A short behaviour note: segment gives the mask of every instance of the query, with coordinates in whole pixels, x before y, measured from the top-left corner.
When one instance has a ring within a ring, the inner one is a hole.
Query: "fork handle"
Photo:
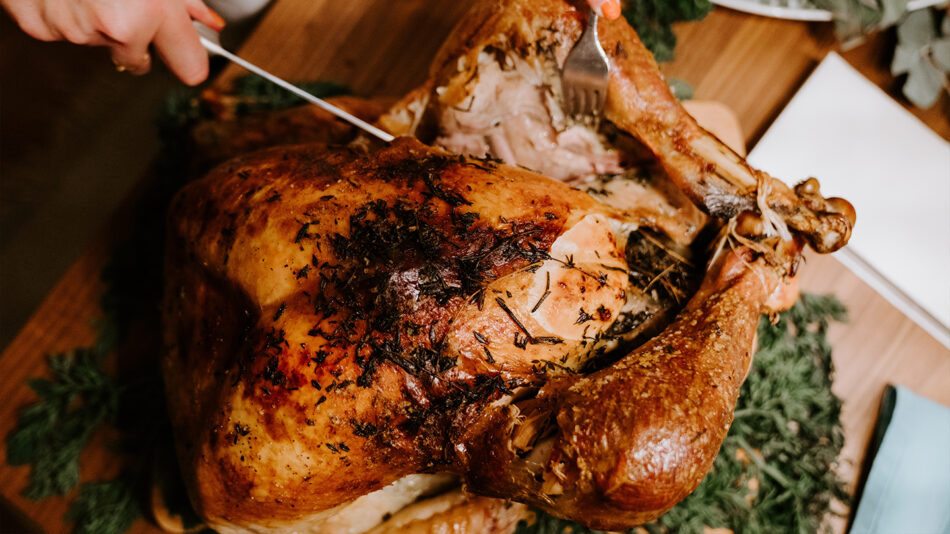
[[[586,32],[593,32],[593,36],[596,38],[597,37],[598,15],[596,11],[590,6],[588,15]]]

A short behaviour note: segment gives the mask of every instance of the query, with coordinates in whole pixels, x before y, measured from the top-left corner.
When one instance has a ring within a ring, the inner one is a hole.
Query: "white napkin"
[[[748,156],[751,164],[792,184],[814,175],[819,179],[823,195],[847,198],[856,208],[857,222],[849,245],[834,256],[946,346],[950,347],[950,145],[834,53],[828,54]]]

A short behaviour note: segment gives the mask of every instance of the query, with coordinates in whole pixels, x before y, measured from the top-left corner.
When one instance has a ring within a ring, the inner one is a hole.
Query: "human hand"
[[[589,5],[594,9],[597,14],[611,20],[618,18],[621,14],[620,0],[588,0]]]
[[[224,20],[199,0],[0,0],[0,2],[28,35],[44,41],[64,40],[78,44],[109,47],[116,69],[142,75],[151,69],[151,56],[148,49],[150,44],[174,74],[189,85],[195,85],[205,80],[208,74],[208,56],[200,43],[198,34],[191,21],[196,20],[218,31],[224,27]]]

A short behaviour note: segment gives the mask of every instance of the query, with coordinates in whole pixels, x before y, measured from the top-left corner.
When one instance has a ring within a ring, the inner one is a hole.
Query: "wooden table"
[[[243,56],[291,80],[329,79],[342,82],[364,95],[400,95],[423,80],[429,60],[469,3],[414,0],[349,0],[278,0],[240,50]],[[805,291],[836,294],[847,306],[852,317],[848,324],[834,326],[830,333],[837,373],[834,389],[845,401],[842,417],[846,436],[843,473],[852,485],[872,428],[880,396],[886,383],[903,384],[928,397],[950,406],[950,352],[835,260],[812,255],[804,270],[802,286]],[[701,22],[682,24],[676,29],[680,38],[677,61],[663,66],[665,73],[692,84],[697,98],[722,101],[738,113],[749,146],[756,141],[824,55],[836,45],[829,26],[773,20],[718,9]],[[75,262],[0,358],[0,434],[5,436],[13,426],[18,409],[34,399],[24,379],[45,374],[44,355],[89,344],[95,337],[90,322],[99,315],[98,300],[103,288],[98,277],[120,224],[110,224],[97,241]],[[34,503],[18,495],[26,482],[28,469],[0,466],[0,495],[40,530],[65,533],[69,528],[62,520],[68,500],[57,497]],[[887,73],[889,37],[884,35],[843,56],[874,81],[895,95],[898,85]],[[83,479],[102,478],[116,471],[106,447],[89,449],[82,459]],[[912,111],[944,137],[950,139],[950,104],[945,94],[933,109]],[[154,532],[156,527],[139,520],[132,532]],[[217,83],[225,84],[240,71],[227,68]],[[129,213],[119,213],[114,221],[128,221]]]

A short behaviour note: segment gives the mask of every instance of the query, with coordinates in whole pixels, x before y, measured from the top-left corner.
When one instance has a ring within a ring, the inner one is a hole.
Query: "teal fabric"
[[[886,427],[866,482],[851,530],[851,534],[950,534],[950,409],[918,395],[903,387],[897,386],[885,394],[879,426]]]

